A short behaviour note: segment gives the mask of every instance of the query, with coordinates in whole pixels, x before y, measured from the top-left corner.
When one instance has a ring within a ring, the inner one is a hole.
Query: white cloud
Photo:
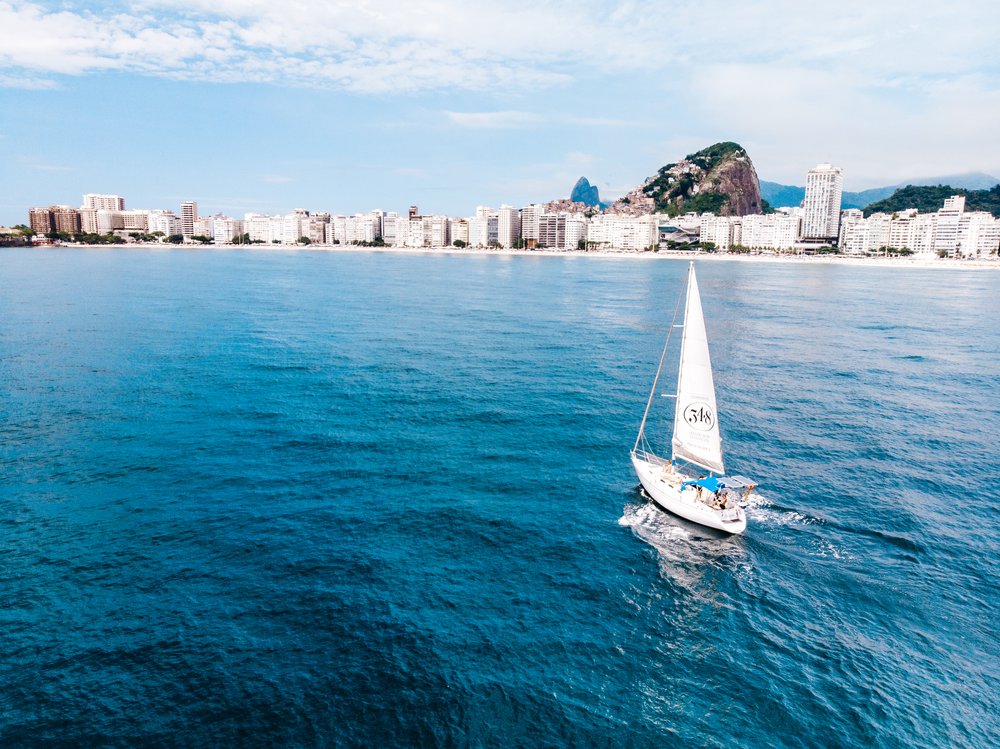
[[[544,118],[538,114],[522,111],[467,112],[458,112],[448,111],[444,113],[451,123],[464,127],[482,129],[504,129],[529,127],[543,122]]]
[[[503,129],[526,128],[552,124],[557,125],[570,125],[580,127],[613,127],[617,128],[650,127],[647,123],[640,121],[601,117],[582,116],[567,114],[544,114],[522,111],[460,112],[446,111],[444,113],[450,123],[463,127],[479,129]]]
[[[1000,129],[1000,78],[995,39],[1000,25],[1000,2],[968,0],[960,6],[896,0],[845,0],[804,4],[799,0],[766,0],[737,4],[724,0],[545,0],[476,1],[336,0],[320,3],[307,0],[104,0],[96,5],[79,0],[0,0],[0,87],[45,89],[62,84],[64,76],[110,71],[210,82],[260,82],[377,94],[466,91],[485,95],[483,103],[443,115],[451,125],[469,128],[600,127],[657,127],[662,142],[692,142],[693,148],[711,138],[740,140],[767,175],[790,179],[824,157],[844,162],[856,154],[858,175],[912,169],[917,175],[938,169],[930,153],[948,160],[949,170],[999,167],[992,134]],[[524,103],[540,89],[575,84],[581,95],[572,112],[564,100],[555,103],[562,114]],[[903,158],[923,148],[922,161]],[[609,175],[615,185],[626,182],[625,175]],[[634,148],[649,148],[651,136]],[[610,110],[611,93],[619,94]]]

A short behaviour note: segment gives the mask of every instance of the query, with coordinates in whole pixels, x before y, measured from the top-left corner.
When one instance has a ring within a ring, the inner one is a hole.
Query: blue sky
[[[736,140],[748,149],[761,178],[802,185],[806,170],[824,160],[844,167],[846,189],[860,189],[920,177],[977,170],[1000,175],[1000,52],[1000,3],[971,0],[958,6],[918,2],[744,2],[562,2],[377,1],[163,0],[94,3],[0,1],[0,224],[24,222],[30,205],[57,203],[79,205],[84,191],[125,194],[128,207],[175,208],[185,199],[197,199],[202,213],[286,212],[296,207],[337,212],[402,209],[414,202],[425,212],[469,215],[477,205],[519,205],[566,196],[577,177],[587,175],[608,198],[626,191],[664,164],[718,140]]]

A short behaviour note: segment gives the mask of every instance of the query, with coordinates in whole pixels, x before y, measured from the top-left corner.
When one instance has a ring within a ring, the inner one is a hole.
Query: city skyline
[[[340,3],[275,9],[255,0],[151,2],[134,11],[122,3],[43,2],[0,2],[0,24],[8,34],[0,54],[0,87],[7,105],[0,117],[0,162],[7,177],[0,189],[0,224],[22,222],[24,208],[93,191],[126,193],[135,205],[174,206],[194,196],[206,212],[283,211],[302,205],[340,206],[347,212],[401,207],[415,201],[432,213],[469,214],[478,203],[523,205],[563,197],[582,173],[608,198],[624,193],[664,165],[712,142],[734,139],[748,150],[762,178],[796,185],[817,160],[839,164],[849,176],[845,190],[966,171],[1000,172],[1000,158],[991,137],[1000,126],[1000,80],[991,50],[1000,12],[986,2],[964,5],[960,25],[949,7],[928,7],[915,16],[910,4],[890,3],[874,8],[851,2],[805,11],[789,2],[764,2],[740,10],[717,4],[590,3],[508,4],[501,8],[444,2],[425,7],[389,2],[364,10]]]

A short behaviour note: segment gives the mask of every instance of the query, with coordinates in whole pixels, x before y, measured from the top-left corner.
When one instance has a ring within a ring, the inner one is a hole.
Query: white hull
[[[657,505],[666,510],[686,519],[704,526],[735,534],[744,533],[746,526],[746,518],[744,510],[738,506],[725,510],[712,507],[699,499],[698,491],[693,485],[681,489],[681,483],[688,479],[664,462],[656,463],[645,460],[633,453],[631,457],[634,469],[644,489]]]

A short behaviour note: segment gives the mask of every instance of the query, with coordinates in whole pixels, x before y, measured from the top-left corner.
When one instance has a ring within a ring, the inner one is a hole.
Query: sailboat
[[[757,483],[743,476],[725,476],[722,447],[713,377],[700,294],[693,261],[689,265],[684,316],[681,326],[672,324],[662,354],[631,457],[634,468],[644,490],[659,507],[696,523],[733,534],[743,534],[747,523],[744,507],[753,495]],[[676,399],[671,458],[667,459],[654,453],[646,437],[645,428],[663,367],[672,332],[676,328],[683,329],[676,394],[669,396]]]

